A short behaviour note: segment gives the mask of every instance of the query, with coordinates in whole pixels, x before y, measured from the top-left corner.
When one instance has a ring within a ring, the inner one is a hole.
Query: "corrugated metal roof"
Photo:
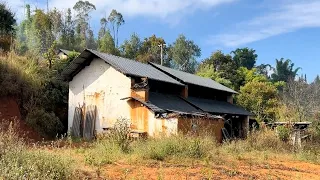
[[[184,100],[179,97],[180,96],[166,94],[151,92],[149,94],[149,102],[160,108],[168,111],[177,112],[182,112],[188,114],[194,114],[203,113],[203,111],[197,109]]]
[[[73,78],[71,77],[77,74],[75,73],[81,66],[86,60],[87,62],[89,58],[94,55],[102,59],[113,67],[117,70],[126,75],[131,76],[143,77],[147,77],[150,79],[165,82],[180,85],[182,86],[185,85],[172,78],[168,75],[157,70],[152,66],[148,64],[146,64],[125,58],[103,53],[101,53],[97,51],[89,49],[85,49],[75,60],[73,60],[67,68],[62,72],[62,76],[66,79]]]
[[[185,100],[179,97],[179,96],[150,92],[149,95],[149,101],[145,102],[142,100],[138,98],[134,97],[128,97],[120,99],[122,100],[135,100],[143,104],[148,108],[154,112],[157,113],[169,113],[174,116],[174,114],[181,115],[189,115],[201,117],[205,117],[211,119],[218,119],[216,118],[222,119],[222,117],[221,116],[213,115],[209,113],[204,112],[201,110],[197,109],[191,105]]]
[[[122,100],[126,100],[130,99],[128,100],[132,99],[137,101],[143,104],[148,108],[152,110],[154,112],[161,113],[166,112],[166,111],[149,102],[145,102],[142,100],[138,98],[134,97],[128,97],[120,99]]]
[[[226,102],[213,100],[207,99],[198,98],[192,97],[188,97],[187,100],[188,101],[201,109],[206,112],[222,114],[244,115],[253,115],[253,114],[243,108],[233,104]]]
[[[192,84],[200,86],[218,90],[224,91],[232,93],[237,93],[237,92],[212,80],[213,79],[201,77],[196,75],[173,69],[166,67],[153,63],[149,62],[149,64],[150,64],[158,69],[179,79],[185,83],[190,84]]]

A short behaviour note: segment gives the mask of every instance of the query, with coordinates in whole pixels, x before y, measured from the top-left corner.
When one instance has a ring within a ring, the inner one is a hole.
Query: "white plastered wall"
[[[92,60],[91,64],[80,71],[69,83],[69,96],[68,119],[68,129],[70,129],[72,125],[74,115],[74,111],[75,107],[83,106],[84,104],[89,105],[97,105],[97,111],[96,128],[97,132],[101,132],[103,128],[112,127],[115,121],[120,117],[130,119],[130,107],[126,101],[119,99],[131,96],[131,79],[113,68],[100,58],[95,58],[97,59]]]
[[[149,109],[148,120],[148,135],[154,137],[164,135],[168,136],[179,133],[178,132],[178,119],[176,118],[156,118],[154,113],[150,110]]]

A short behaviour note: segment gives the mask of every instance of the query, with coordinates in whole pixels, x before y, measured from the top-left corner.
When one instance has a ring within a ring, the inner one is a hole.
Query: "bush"
[[[48,153],[37,151],[29,151],[25,149],[19,152],[9,152],[1,158],[0,163],[1,168],[0,172],[0,176],[6,179],[43,179],[45,176],[45,179],[66,179],[72,175],[72,171],[70,167],[70,162],[64,160],[57,156],[52,155]]]
[[[8,126],[1,124],[0,127],[0,179],[66,179],[72,176],[73,170],[70,166],[70,162],[59,157],[55,156],[50,153],[38,151],[33,149],[29,149],[22,140],[18,138],[15,127],[15,124],[12,123]],[[7,127],[9,128],[2,128]]]
[[[271,130],[262,130],[258,131],[254,131],[249,134],[247,138],[248,139],[235,141],[223,144],[223,148],[227,150],[227,152],[232,153],[242,153],[252,151],[266,151],[268,150],[278,152],[283,152],[289,149],[288,145],[280,140],[275,132]]]
[[[115,161],[124,156],[123,152],[118,145],[114,143],[111,141],[106,140],[102,140],[95,143],[93,147],[88,150],[85,155],[85,162],[90,165],[99,166],[106,164],[111,164]]]
[[[58,117],[57,118],[53,112],[47,113],[44,109],[40,108],[36,108],[28,114],[26,120],[27,124],[34,128],[37,131],[43,136],[49,138],[55,137],[63,130],[63,126],[61,122]]]
[[[46,118],[41,118],[44,122],[35,121],[35,109],[44,109],[50,118],[49,123],[58,116],[60,121],[66,120],[67,114],[67,103],[68,91],[67,84],[57,80],[57,70],[53,68],[49,69],[44,63],[44,61],[39,61],[35,55],[18,56],[14,52],[10,52],[7,56],[0,56],[0,96],[16,97],[15,98],[19,104],[21,115],[22,113],[22,119],[33,117],[31,121],[38,128],[44,126],[48,122]],[[46,137],[52,137],[56,136],[57,131],[55,130],[52,132],[49,127],[49,131],[46,129],[40,130],[42,135],[45,134]],[[61,128],[60,123],[58,123],[56,127]],[[51,114],[54,112],[55,116]],[[35,123],[41,124],[39,126]],[[49,134],[45,133],[49,132]]]
[[[289,140],[291,131],[290,129],[284,126],[279,126],[275,129],[277,130],[278,137],[283,141],[287,142]]]
[[[129,134],[130,132],[130,124],[129,120],[123,118],[119,118],[116,122],[113,128],[109,134],[107,138],[115,143],[120,147],[123,152],[129,152],[130,148],[130,142],[131,142]]]
[[[144,141],[136,142],[133,147],[134,151],[138,154],[143,158],[163,161],[165,158],[172,157],[179,157],[199,159],[204,157],[208,155],[211,150],[215,147],[215,142],[211,138],[203,137],[202,138],[198,137],[187,137],[180,135],[177,136],[165,137],[157,139],[151,139]]]

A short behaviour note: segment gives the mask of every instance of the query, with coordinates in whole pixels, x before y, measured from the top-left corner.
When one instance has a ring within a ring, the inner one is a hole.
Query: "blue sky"
[[[320,50],[320,1],[310,0],[263,0],[259,1],[255,0],[90,0],[98,9],[91,14],[92,17],[91,24],[96,34],[99,28],[99,20],[113,9],[116,9],[123,14],[126,22],[120,29],[119,38],[120,43],[134,32],[141,37],[147,37],[153,34],[164,38],[167,43],[171,43],[176,39],[179,34],[183,34],[200,46],[202,53],[200,60],[209,56],[213,51],[220,50],[227,53],[237,48],[247,47],[255,49],[258,55],[258,64],[263,63],[275,64],[275,59],[280,57],[291,59],[297,67],[303,68],[299,73],[306,73],[309,81],[312,81],[318,73],[318,67],[320,64],[317,55]],[[46,0],[11,0],[7,2],[11,8],[15,11],[18,19],[22,19],[24,14],[23,7],[24,3],[29,3],[34,8],[46,8]],[[77,0],[49,0],[49,8],[56,7],[62,11],[69,7],[73,7]]]

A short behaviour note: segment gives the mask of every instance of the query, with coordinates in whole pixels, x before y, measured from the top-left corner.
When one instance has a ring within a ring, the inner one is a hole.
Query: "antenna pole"
[[[157,45],[161,48],[161,55],[160,53],[161,61],[161,65],[163,65],[163,46],[167,45],[165,44],[161,44]]]

